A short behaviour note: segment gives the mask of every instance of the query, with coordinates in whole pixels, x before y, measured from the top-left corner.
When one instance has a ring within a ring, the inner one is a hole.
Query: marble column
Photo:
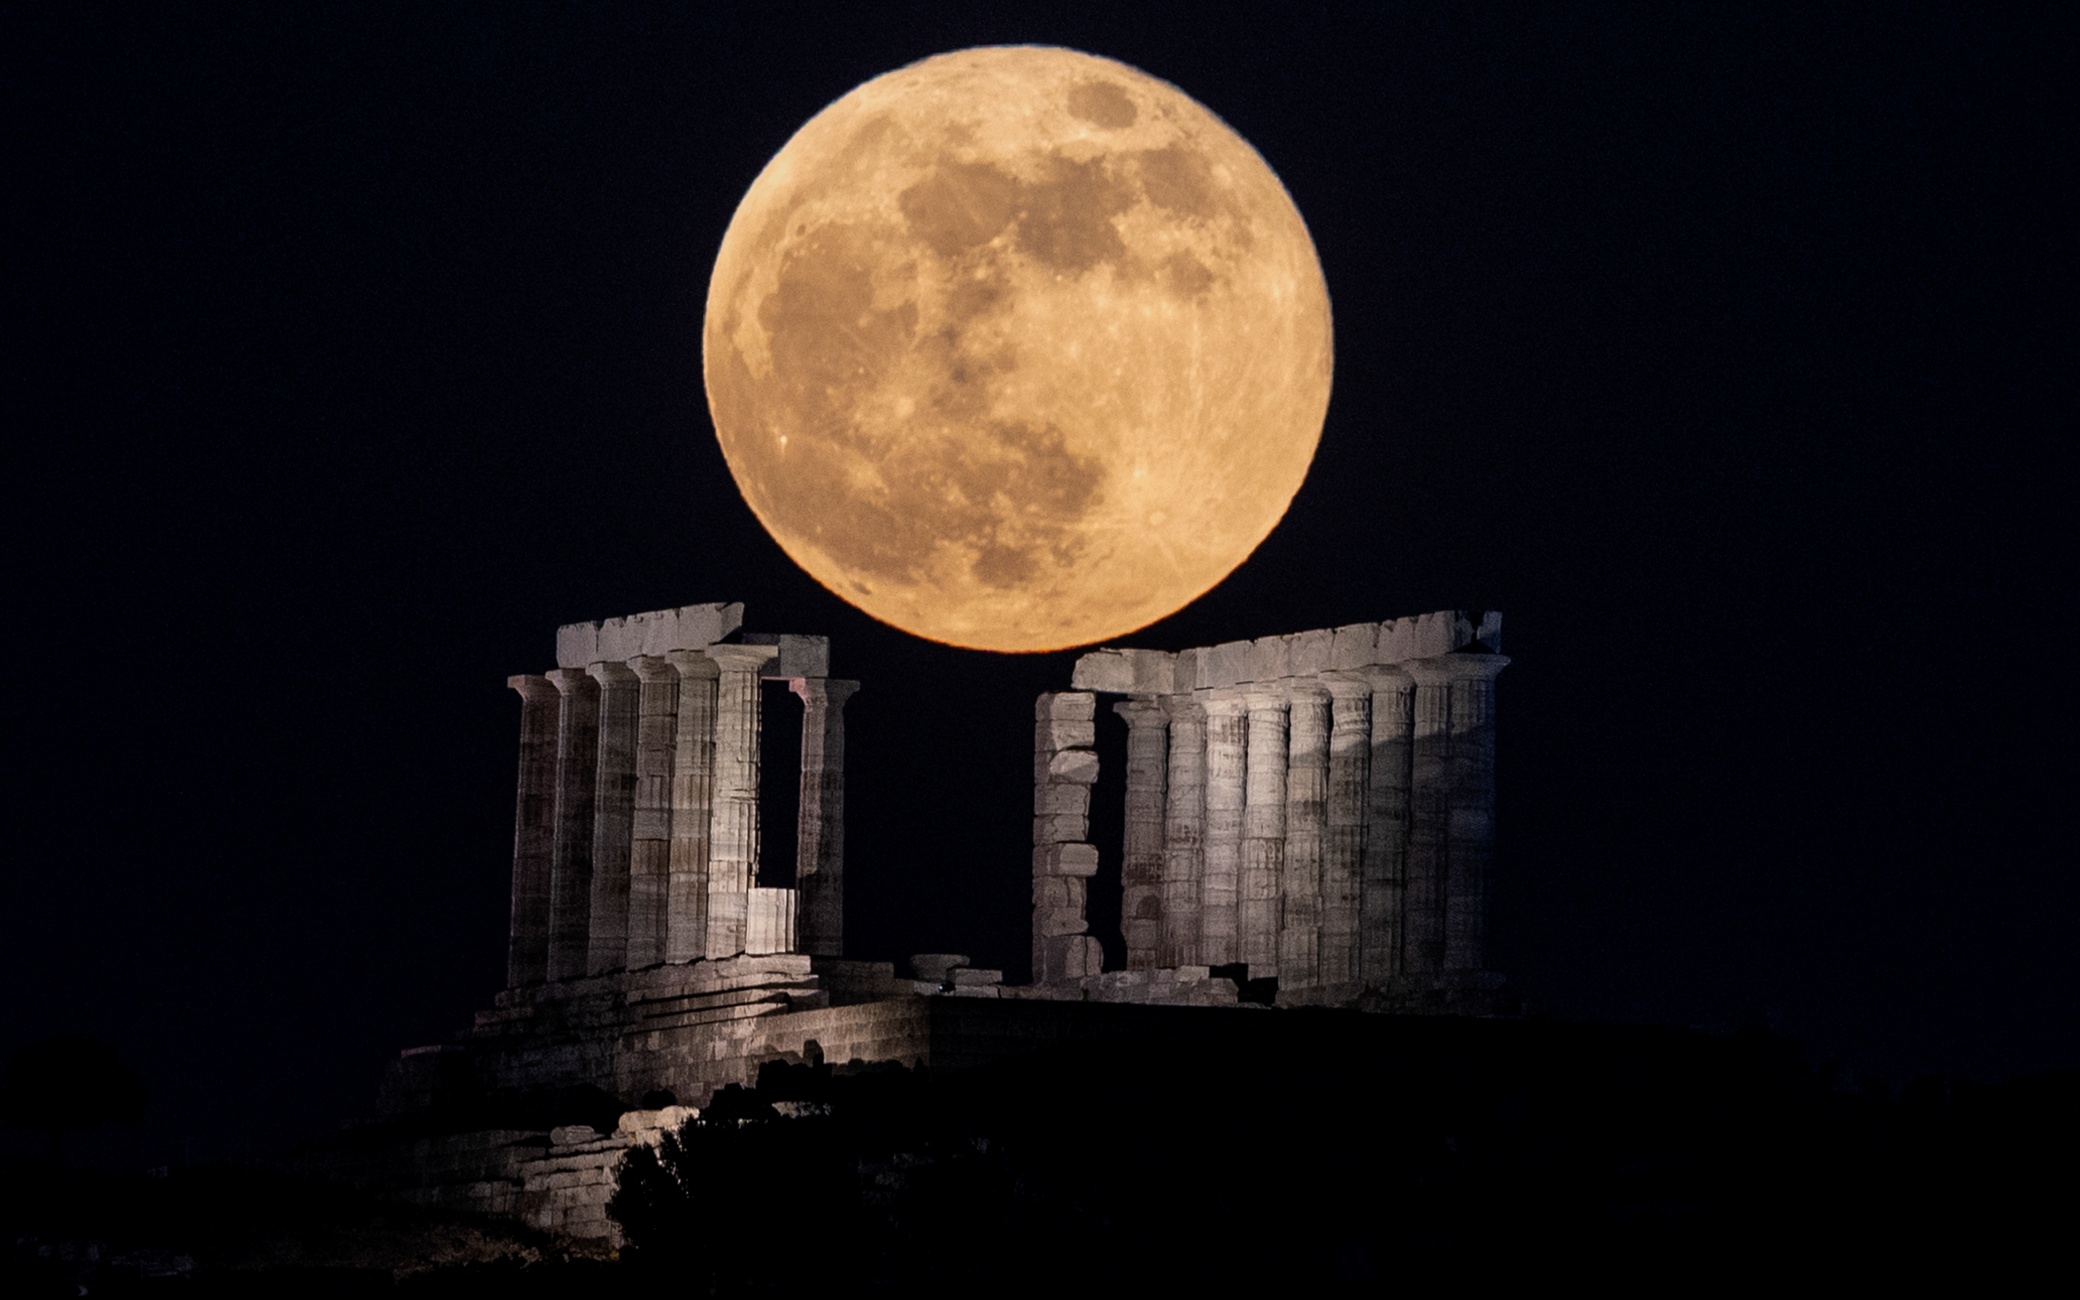
[[[1405,938],[1404,921],[1409,849],[1411,746],[1414,682],[1399,669],[1382,669],[1365,674],[1371,685],[1370,757],[1366,782],[1365,831],[1359,883],[1360,979],[1369,987],[1378,987],[1404,972]]]
[[[1451,678],[1448,863],[1445,885],[1444,969],[1451,972],[1473,972],[1488,969],[1487,919],[1495,840],[1495,730],[1494,679],[1511,660],[1498,654],[1456,653],[1436,661]]]
[[[1361,875],[1366,841],[1365,826],[1371,742],[1371,686],[1359,678],[1324,678],[1324,684],[1332,696],[1322,873],[1323,913],[1320,983],[1329,987],[1351,985],[1361,979]]]
[[[625,966],[633,971],[665,961],[670,848],[672,829],[672,794],[680,673],[663,657],[638,657],[629,663],[640,679]]]
[[[1448,867],[1451,809],[1450,768],[1451,674],[1434,660],[1405,662],[1402,666],[1414,682],[1410,762],[1409,836],[1403,907],[1402,973],[1432,977],[1443,970],[1445,955],[1445,890]]]
[[[1286,693],[1282,686],[1253,686],[1246,689],[1247,721],[1246,785],[1238,906],[1241,959],[1249,965],[1251,979],[1278,975],[1279,945],[1278,941],[1283,869],[1287,743]]]
[[[789,686],[804,702],[797,844],[797,889],[799,896],[798,949],[813,956],[838,957],[843,955],[844,909],[844,833],[845,807],[844,706],[859,688],[859,682],[821,678],[796,678]]]
[[[1155,696],[1136,696],[1112,706],[1128,724],[1121,911],[1127,970],[1157,969],[1164,927],[1163,912],[1165,795],[1168,755],[1167,714]]]
[[[1218,688],[1196,693],[1206,718],[1203,868],[1201,879],[1201,958],[1208,965],[1232,964],[1243,959],[1239,938],[1239,899],[1249,728],[1246,704],[1232,688]]]
[[[713,799],[715,710],[718,670],[714,662],[696,650],[669,651],[665,657],[679,675],[672,771],[670,840],[667,863],[664,960],[678,964],[706,956],[710,844]]]
[[[600,684],[599,734],[595,788],[590,915],[587,974],[599,975],[625,967],[640,689],[641,679],[623,663],[605,662],[590,665],[586,671]]]
[[[1297,680],[1288,687],[1287,766],[1285,776],[1284,838],[1278,928],[1279,979],[1282,992],[1322,984],[1321,972],[1325,914],[1324,855],[1327,826],[1330,696],[1325,686],[1310,680]]]
[[[557,751],[557,787],[551,874],[550,929],[547,978],[553,982],[584,976],[589,948],[594,806],[598,740],[599,686],[584,670],[558,668],[545,676],[560,693]]]
[[[551,889],[556,819],[558,723],[561,695],[546,677],[518,674],[506,682],[522,699],[512,882],[507,987],[537,983],[547,977]]]
[[[1172,695],[1161,699],[1169,718],[1167,768],[1163,834],[1162,935],[1157,964],[1164,968],[1205,964],[1201,951],[1201,879],[1203,868],[1207,723],[1204,705],[1189,695]]]
[[[760,669],[779,653],[776,646],[716,645],[704,652],[718,667],[715,725],[714,783],[709,856],[707,955],[711,959],[737,956],[747,951],[749,895],[756,882],[760,848],[759,807],[761,724]]]

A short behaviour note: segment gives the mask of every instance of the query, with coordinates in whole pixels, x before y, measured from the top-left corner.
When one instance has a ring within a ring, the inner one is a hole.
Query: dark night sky
[[[860,80],[968,44],[1042,40],[1116,57],[1179,84],[1250,138],[1285,181],[1315,235],[1337,313],[1337,388],[1313,475],[1259,555],[1197,605],[1131,640],[1168,648],[1465,605],[1505,610],[1497,956],[1520,990],[1552,1014],[1782,1029],[1857,1072],[1994,1077],[2080,1065],[2072,673],[2058,656],[2073,622],[2060,545],[2074,485],[2074,23],[2066,6],[1266,7],[1217,22],[1205,6],[752,6],[724,24],[679,6],[50,6],[5,20],[8,504],[12,537],[10,826],[0,878],[0,1052],[52,1031],[101,1035],[141,1067],[154,1098],[144,1143],[233,1156],[365,1108],[385,1057],[456,1029],[501,983],[517,708],[504,677],[549,666],[556,624],[706,600],[744,600],[754,627],[830,634],[838,671],[866,683],[851,707],[851,925],[858,956],[952,949],[1023,974],[1031,696],[1065,681],[1072,655],[1000,658],[925,644],[870,622],[795,570],[742,506],[712,439],[699,378],[699,322],[711,257],[743,188],[801,121]]]

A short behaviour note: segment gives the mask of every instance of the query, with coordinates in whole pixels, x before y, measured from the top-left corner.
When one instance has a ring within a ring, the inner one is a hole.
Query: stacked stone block
[[[1042,694],[1035,709],[1033,873],[1034,911],[1032,953],[1034,982],[1044,985],[1070,984],[1103,971],[1100,942],[1089,934],[1085,911],[1087,883],[1097,870],[1098,852],[1088,841],[1090,788],[1099,773],[1095,744],[1095,697],[1086,691]]]

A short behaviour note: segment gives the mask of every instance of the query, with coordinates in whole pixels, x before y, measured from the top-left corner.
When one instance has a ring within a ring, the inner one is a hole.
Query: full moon
[[[752,510],[788,555],[831,591],[882,621],[931,640],[994,651],[1039,651],[1086,644],[1136,630],[1187,605],[1237,568],[1278,523],[1309,469],[1326,413],[1332,371],[1331,308],[1306,225],[1276,176],[1247,142],[1178,88],[1120,63],[1057,47],[991,47],[940,55],[866,82],[814,116],[761,171],[734,214],[713,269],[704,325],[704,377],[724,458]]]

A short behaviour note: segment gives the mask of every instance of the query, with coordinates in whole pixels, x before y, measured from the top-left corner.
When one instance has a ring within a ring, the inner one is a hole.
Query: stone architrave
[[[1402,972],[1417,976],[1434,976],[1444,970],[1446,918],[1445,914],[1451,814],[1450,762],[1451,746],[1451,673],[1436,660],[1413,660],[1401,665],[1414,681],[1413,723],[1411,737],[1410,824],[1404,898]]]
[[[585,975],[589,949],[594,805],[597,770],[599,691],[597,682],[582,669],[557,669],[545,675],[559,693],[556,810],[551,872],[550,931],[547,977],[551,982],[573,979]]]
[[[1128,724],[1122,883],[1122,926],[1128,970],[1157,969],[1164,927],[1163,904],[1165,789],[1167,776],[1168,718],[1159,701],[1151,696],[1135,696],[1112,707]]]
[[[1251,979],[1279,975],[1279,929],[1284,854],[1287,739],[1286,693],[1282,686],[1258,687],[1246,690],[1247,723],[1246,785],[1238,905],[1240,959],[1248,964]]]
[[[1200,943],[1201,912],[1200,891],[1205,808],[1206,716],[1202,703],[1188,695],[1163,696],[1162,704],[1169,716],[1162,889],[1163,919],[1158,965],[1163,968],[1203,964]]]
[[[1287,767],[1285,777],[1284,837],[1278,930],[1278,957],[1281,992],[1320,985],[1324,924],[1324,852],[1327,833],[1330,697],[1326,688],[1313,680],[1295,680],[1288,687]]]
[[[1411,740],[1414,682],[1406,673],[1393,669],[1379,669],[1364,674],[1371,685],[1370,760],[1366,779],[1365,830],[1359,880],[1359,977],[1366,986],[1379,987],[1405,972],[1405,913],[1410,827]]]
[[[1494,681],[1510,659],[1498,654],[1456,653],[1437,661],[1451,679],[1448,862],[1445,884],[1445,925],[1443,969],[1456,973],[1483,971],[1487,966],[1487,918],[1495,839],[1495,732]]]
[[[1361,954],[1360,876],[1365,842],[1365,821],[1371,738],[1371,688],[1363,679],[1325,675],[1322,679],[1331,696],[1331,721],[1328,748],[1327,788],[1322,857],[1322,933],[1319,982],[1326,987],[1350,986],[1360,980]]]
[[[641,679],[622,662],[601,662],[586,669],[600,685],[599,733],[595,790],[590,915],[587,974],[599,975],[625,967],[632,858],[632,838]]]
[[[679,675],[672,772],[670,836],[665,899],[664,960],[675,964],[696,960],[706,956],[710,838],[712,827],[715,709],[718,671],[714,663],[698,651],[670,651],[664,656]]]
[[[844,909],[844,830],[845,808],[844,706],[859,688],[859,682],[824,678],[794,678],[789,687],[803,702],[800,791],[797,840],[798,949],[813,956],[840,957],[843,953]]]
[[[706,955],[711,959],[737,956],[747,951],[750,891],[756,883],[760,846],[759,807],[761,715],[760,669],[780,652],[772,645],[717,645],[704,650],[718,668],[715,720],[714,782],[710,840]]]
[[[672,793],[680,674],[667,659],[655,656],[640,656],[629,661],[640,680],[627,920],[626,966],[633,971],[658,964],[666,959],[670,845],[672,832]]]
[[[547,677],[520,674],[509,678],[507,683],[522,699],[512,883],[507,985],[513,987],[540,982],[547,976],[550,923],[550,904],[556,820],[558,722],[561,694]]]
[[[1239,923],[1239,897],[1249,734],[1249,722],[1245,702],[1234,689],[1218,688],[1196,693],[1206,718],[1203,867],[1201,879],[1201,957],[1206,965],[1225,965],[1242,960]]]

